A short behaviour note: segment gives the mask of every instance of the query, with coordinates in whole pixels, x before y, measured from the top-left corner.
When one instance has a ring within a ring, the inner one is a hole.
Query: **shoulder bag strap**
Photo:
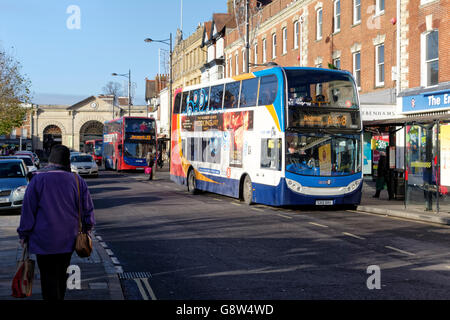
[[[79,229],[79,233],[83,232],[82,231],[82,224],[81,211],[80,186],[78,177],[76,173],[74,173],[74,174],[76,181],[77,185],[78,203],[78,215]]]

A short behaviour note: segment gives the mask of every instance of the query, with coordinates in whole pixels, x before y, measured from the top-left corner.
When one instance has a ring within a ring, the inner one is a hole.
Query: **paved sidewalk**
[[[66,300],[124,300],[122,290],[116,268],[107,253],[104,247],[100,245],[98,240],[95,236],[93,240],[94,248],[91,258],[81,259],[74,253],[71,261],[71,265],[75,265],[79,267],[81,272],[81,290],[67,290],[66,296]],[[22,250],[19,245],[16,230],[19,223],[20,216],[5,215],[4,213],[0,213],[0,287],[0,300],[21,300],[11,297],[11,281],[15,273],[16,263],[21,257]],[[29,298],[23,300],[42,300],[39,276],[39,270],[36,263],[35,272],[35,280],[33,286],[33,295]]]
[[[410,206],[406,208],[403,200],[388,200],[388,195],[386,190],[382,191],[379,199],[373,198],[376,189],[375,186],[375,182],[368,179],[364,179],[363,195],[361,205],[356,209],[359,211],[402,218],[420,221],[429,223],[433,223],[445,225],[450,225],[450,214],[443,212],[438,213],[425,211],[425,205],[421,206]]]

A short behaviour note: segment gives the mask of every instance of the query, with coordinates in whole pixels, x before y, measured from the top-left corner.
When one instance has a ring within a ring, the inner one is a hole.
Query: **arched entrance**
[[[44,129],[43,134],[44,139],[43,140],[43,147],[46,154],[49,155],[52,147],[56,145],[62,144],[62,131],[58,126],[54,125],[49,125]]]
[[[101,122],[93,120],[87,122],[81,127],[80,132],[80,151],[84,151],[84,146],[86,141],[92,140],[103,139],[103,130],[104,126]]]

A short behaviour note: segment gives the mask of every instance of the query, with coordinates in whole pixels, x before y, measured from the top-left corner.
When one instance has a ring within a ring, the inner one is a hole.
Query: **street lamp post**
[[[128,115],[131,116],[131,71],[130,69],[128,74],[122,74],[112,73],[112,76],[118,76],[127,77],[128,79]]]
[[[173,87],[172,89],[173,83],[173,74],[172,61],[173,57],[172,38],[172,33],[170,33],[170,35],[169,39],[161,40],[154,40],[150,38],[146,38],[144,41],[147,43],[157,42],[162,43],[169,45],[169,58],[170,56],[169,65],[169,71],[170,75],[169,84],[169,135],[169,151],[171,147],[171,143],[172,123],[172,108],[173,100],[172,96],[173,92],[172,93]],[[169,161],[169,171],[171,171],[171,161]]]
[[[161,40],[155,40],[150,38],[146,38],[144,41],[147,43],[157,42],[162,43],[169,45],[170,48],[169,53],[170,57],[169,64],[169,71],[170,75],[169,84],[169,139],[171,138],[171,134],[172,110],[172,106],[173,100],[172,96],[173,92],[172,93],[173,87],[172,89],[173,83],[173,77],[172,60],[173,56],[172,41],[172,33],[170,33],[170,35],[169,39]]]

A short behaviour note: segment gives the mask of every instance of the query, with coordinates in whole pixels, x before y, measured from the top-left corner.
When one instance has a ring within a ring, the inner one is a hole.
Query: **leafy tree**
[[[31,103],[31,97],[30,90],[31,84],[30,80],[21,74],[21,65],[12,57],[0,49],[0,135],[6,135],[10,133],[13,128],[17,128],[22,126],[26,111],[22,106],[22,104]]]

